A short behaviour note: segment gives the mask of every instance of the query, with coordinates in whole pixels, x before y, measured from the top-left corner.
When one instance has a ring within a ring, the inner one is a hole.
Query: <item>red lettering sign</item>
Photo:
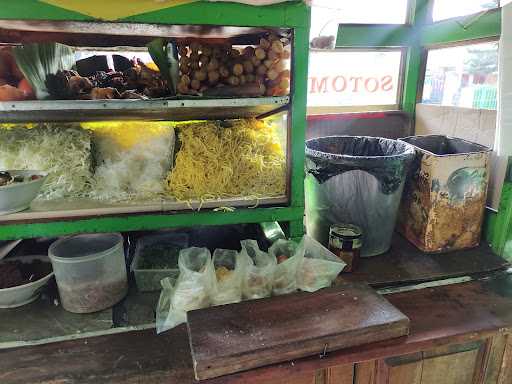
[[[318,79],[319,78],[313,77],[311,77],[311,84],[310,93],[327,93],[327,85],[328,77],[323,77],[320,82],[319,84]]]
[[[332,83],[332,87],[335,92],[341,92],[345,91],[347,86],[347,82],[344,76],[337,76],[333,78]],[[341,83],[341,87],[340,85]]]
[[[348,78],[342,75],[338,75],[336,76],[325,76],[321,78],[314,76],[309,77],[309,91],[311,94],[335,92],[339,93],[347,91],[358,93],[364,92],[375,93],[379,91],[389,92],[393,91],[394,85],[393,78],[391,75],[387,75],[380,78],[372,77],[353,76]]]
[[[391,91],[393,88],[393,80],[392,76],[388,75],[381,78],[381,89],[384,91]]]

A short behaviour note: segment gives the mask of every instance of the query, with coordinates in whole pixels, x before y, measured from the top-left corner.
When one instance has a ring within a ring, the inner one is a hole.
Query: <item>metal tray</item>
[[[254,117],[272,114],[272,111],[279,111],[289,103],[290,98],[286,96],[281,97],[267,97],[249,98],[195,99],[149,100],[63,100],[4,102],[0,102],[0,119],[4,122],[37,122],[56,121],[63,122],[132,119],[185,121],[189,120],[234,119]]]

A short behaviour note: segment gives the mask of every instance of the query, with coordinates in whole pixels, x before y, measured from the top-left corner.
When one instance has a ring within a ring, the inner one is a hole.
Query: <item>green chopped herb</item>
[[[177,246],[171,245],[155,245],[143,249],[141,253],[141,260],[139,266],[140,269],[172,269],[177,268],[178,262],[178,258],[181,248]]]

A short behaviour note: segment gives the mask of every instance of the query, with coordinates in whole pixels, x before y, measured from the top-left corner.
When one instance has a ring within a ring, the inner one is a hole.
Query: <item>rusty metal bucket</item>
[[[414,136],[399,139],[414,146],[417,154],[405,187],[398,218],[398,230],[410,241],[423,251],[431,253],[453,251],[477,246],[480,241],[488,184],[491,149],[484,146],[461,139],[438,135]]]

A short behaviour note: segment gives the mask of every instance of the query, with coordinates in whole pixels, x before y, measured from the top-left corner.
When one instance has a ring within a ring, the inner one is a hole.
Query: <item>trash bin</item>
[[[418,153],[411,169],[411,175],[407,180],[399,214],[398,229],[406,238],[424,252],[444,252],[474,247],[479,244],[486,201],[490,161],[490,148],[461,139],[438,135],[408,137],[399,140],[413,145]]]
[[[306,141],[306,179],[305,183],[306,205],[306,225],[308,234],[323,244],[327,246],[330,225],[344,223],[355,224],[363,229],[363,246],[361,252],[362,257],[374,256],[386,252],[390,247],[407,170],[415,154],[414,148],[406,143],[388,139],[371,137],[337,136],[327,136]]]

